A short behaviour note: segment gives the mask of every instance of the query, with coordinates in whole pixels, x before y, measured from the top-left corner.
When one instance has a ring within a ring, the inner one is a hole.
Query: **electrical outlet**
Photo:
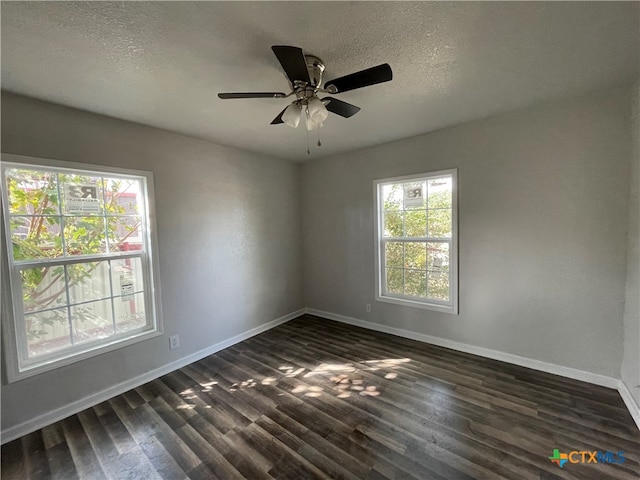
[[[180,336],[178,335],[174,335],[169,338],[169,347],[171,351],[180,347]]]
[[[371,305],[370,303],[366,303],[365,308],[367,310],[365,311],[370,313],[371,311]]]

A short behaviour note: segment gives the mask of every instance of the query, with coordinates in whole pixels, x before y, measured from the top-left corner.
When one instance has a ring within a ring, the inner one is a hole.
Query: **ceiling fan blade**
[[[326,97],[322,99],[322,101],[329,112],[331,112],[346,118],[348,118],[354,115],[360,111],[360,107],[342,101],[334,98]]]
[[[364,87],[392,80],[392,71],[390,65],[385,63],[377,66],[348,75],[326,82],[324,88],[331,93],[339,93]],[[330,87],[336,88],[336,92],[332,92]]]
[[[285,123],[284,122],[282,119],[282,117],[288,106],[286,108],[281,111],[279,115],[270,123],[272,125]]]
[[[295,81],[301,81],[311,83],[305,58],[301,48],[290,46],[280,46],[276,45],[271,47],[292,85],[294,85]]]
[[[218,97],[221,99],[231,99],[254,98],[283,98],[287,96],[285,93],[279,92],[240,92],[236,93],[218,93]]]

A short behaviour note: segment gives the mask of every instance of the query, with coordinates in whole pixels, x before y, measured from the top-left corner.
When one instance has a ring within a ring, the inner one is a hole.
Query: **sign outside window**
[[[421,207],[424,203],[423,190],[423,185],[412,185],[404,188],[404,204],[405,208]]]
[[[64,184],[64,191],[65,209],[66,213],[99,213],[100,209],[97,186],[93,185]]]

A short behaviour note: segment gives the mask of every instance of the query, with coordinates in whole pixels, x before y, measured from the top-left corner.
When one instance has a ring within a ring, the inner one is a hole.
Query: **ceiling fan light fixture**
[[[308,116],[311,121],[315,124],[321,126],[328,116],[329,113],[323,102],[318,98],[314,96],[308,102]]]
[[[298,102],[294,102],[286,108],[282,116],[282,121],[289,126],[296,129],[300,121],[301,113],[301,107]]]
[[[323,126],[323,122],[314,122],[307,114],[306,119],[306,126],[308,131],[312,131],[316,129],[320,128]]]

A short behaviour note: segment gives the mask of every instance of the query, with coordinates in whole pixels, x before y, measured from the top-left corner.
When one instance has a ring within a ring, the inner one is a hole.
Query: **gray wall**
[[[2,152],[152,171],[154,175],[162,302],[165,335],[2,387],[2,429],[7,428],[193,353],[303,307],[301,276],[300,165],[249,153],[146,127],[2,93]],[[169,352],[167,337],[177,333],[181,336],[181,349]]]
[[[622,358],[624,300],[627,238],[630,145],[629,90],[625,89],[538,106],[491,119],[308,163],[303,167],[302,178],[305,303],[309,307],[512,354],[619,378]],[[458,316],[374,301],[374,279],[373,180],[455,167],[459,168],[459,214],[460,312]],[[365,302],[373,303],[373,311],[365,314]]]
[[[640,240],[640,80],[633,87],[631,114],[632,147],[630,200],[627,263],[626,301],[624,315],[624,352],[621,375],[624,381],[636,402],[640,407],[640,250],[639,246]]]

